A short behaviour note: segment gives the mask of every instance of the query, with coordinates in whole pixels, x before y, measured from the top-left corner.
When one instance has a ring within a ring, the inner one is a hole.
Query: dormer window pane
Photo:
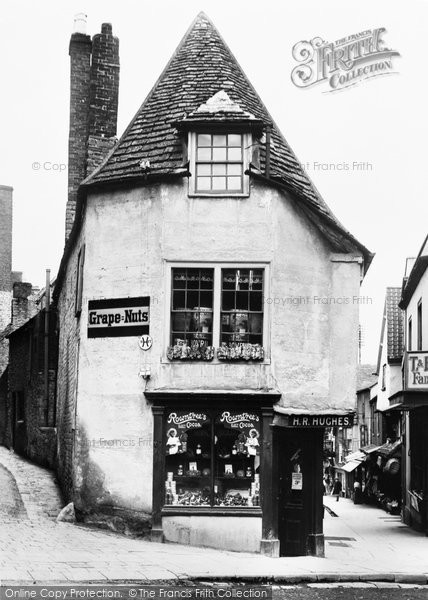
[[[199,134],[198,137],[198,147],[210,147],[211,145],[211,136],[208,134]]]
[[[228,146],[231,147],[241,147],[242,145],[242,137],[241,135],[233,134],[229,134],[228,137]]]
[[[226,178],[224,177],[213,177],[212,188],[214,190],[222,190],[226,189]]]
[[[229,148],[228,151],[228,160],[231,161],[241,161],[242,159],[242,148],[240,147],[238,148]]]
[[[226,135],[214,135],[213,138],[213,146],[218,147],[226,147]]]
[[[218,148],[214,147],[213,150],[213,161],[226,161],[227,156],[226,153],[226,148]]]
[[[239,177],[228,177],[227,180],[227,189],[230,190],[234,190],[239,191],[241,188],[241,178]]]
[[[212,152],[211,148],[199,148],[198,151],[198,161],[211,161],[212,156],[211,153]]]
[[[213,175],[226,175],[226,164],[214,164],[213,163],[212,168]]]

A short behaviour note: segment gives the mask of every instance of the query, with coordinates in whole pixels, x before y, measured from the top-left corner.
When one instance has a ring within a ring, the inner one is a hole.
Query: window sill
[[[247,198],[250,196],[249,192],[233,193],[221,193],[217,192],[213,193],[191,192],[188,192],[188,197],[195,198],[199,198],[197,197],[204,198]]]
[[[216,357],[211,360],[201,359],[169,359],[166,355],[160,358],[160,364],[187,364],[191,363],[211,365],[227,364],[244,365],[242,364],[261,365],[271,365],[271,359],[266,357],[262,360],[252,360],[238,359],[228,360],[222,359],[220,360]]]
[[[255,517],[262,517],[262,509],[259,507],[245,507],[241,508],[227,507],[212,507],[184,506],[169,506],[163,508],[161,512],[162,516],[194,515],[209,516],[222,516]]]

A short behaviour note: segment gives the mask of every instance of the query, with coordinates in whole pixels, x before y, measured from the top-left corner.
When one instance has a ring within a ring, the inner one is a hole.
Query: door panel
[[[278,430],[279,498],[278,514],[279,522],[280,556],[294,556],[305,555],[307,551],[306,544],[308,528],[308,486],[310,479],[307,456],[308,452],[307,435],[305,431],[298,431],[291,429]]]

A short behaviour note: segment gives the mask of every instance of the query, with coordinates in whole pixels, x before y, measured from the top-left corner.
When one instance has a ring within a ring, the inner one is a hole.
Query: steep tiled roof
[[[116,146],[103,163],[84,182],[84,187],[116,182],[130,182],[140,180],[143,174],[140,163],[150,164],[150,177],[157,177],[176,174],[187,160],[183,155],[183,146],[177,122],[194,119],[198,108],[219,92],[225,92],[233,103],[239,105],[240,109],[263,124],[272,126],[270,153],[270,178],[285,186],[304,202],[311,218],[315,215],[322,218],[336,233],[331,237],[331,230],[323,230],[326,235],[330,234],[332,243],[352,250],[355,246],[364,252],[366,269],[372,256],[337,220],[323,200],[306,174],[254,89],[229,49],[214,26],[204,13],[199,13],[161,75]],[[265,160],[265,144],[262,140],[260,147],[260,170],[264,172]],[[239,116],[231,114],[233,121]],[[212,115],[207,120],[214,119]]]
[[[388,287],[386,294],[386,309],[387,331],[387,353],[388,361],[393,360],[398,360],[402,358],[404,345],[404,332],[403,311],[399,308],[399,304],[401,297],[401,287]]]

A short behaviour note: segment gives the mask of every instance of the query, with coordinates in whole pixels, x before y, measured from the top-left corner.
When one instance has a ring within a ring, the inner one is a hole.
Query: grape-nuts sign
[[[93,300],[88,301],[88,338],[105,337],[118,337],[133,336],[149,334],[150,312],[149,313],[150,301],[150,297],[146,296],[145,297]]]
[[[368,30],[331,42],[324,41],[321,37],[316,37],[309,41],[301,41],[295,44],[292,49],[292,56],[299,64],[292,69],[291,77],[292,81],[297,87],[306,88],[322,83],[329,83],[328,93],[347,88],[371,78],[394,73],[392,61],[392,57],[400,57],[399,53],[388,48],[384,44],[382,37],[386,30],[382,28],[377,29]]]

